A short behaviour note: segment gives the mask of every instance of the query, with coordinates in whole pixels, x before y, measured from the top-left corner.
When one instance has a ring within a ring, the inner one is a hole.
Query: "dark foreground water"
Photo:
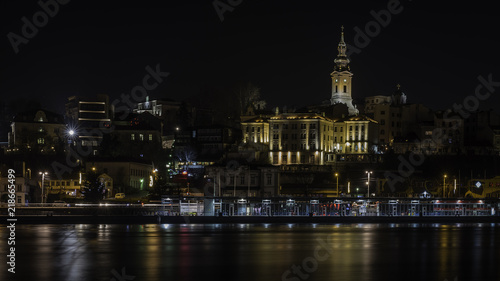
[[[1,245],[0,280],[162,280],[354,280],[358,281],[375,280],[500,280],[500,224],[432,224],[355,224],[351,225],[291,224],[228,224],[184,225],[76,225],[18,225],[16,229],[16,274],[7,273],[7,237],[9,233],[3,224],[0,229]]]

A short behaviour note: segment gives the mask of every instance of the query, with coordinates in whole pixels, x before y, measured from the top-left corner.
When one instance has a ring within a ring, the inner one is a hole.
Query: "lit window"
[[[38,138],[37,141],[38,144],[44,144],[44,138]]]
[[[134,141],[135,139],[135,134],[131,134],[131,140]]]
[[[149,134],[149,141],[152,141],[153,139],[153,135],[151,134]]]
[[[144,135],[143,134],[139,134],[139,137],[140,141],[144,141]]]

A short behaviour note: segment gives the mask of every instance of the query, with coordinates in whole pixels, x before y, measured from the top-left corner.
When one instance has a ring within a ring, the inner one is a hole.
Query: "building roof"
[[[14,117],[13,122],[36,123],[41,123],[60,124],[64,124],[64,116],[47,110],[41,109],[35,109],[33,110],[26,111],[18,114]]]
[[[286,120],[305,119],[318,119],[327,121],[331,121],[331,119],[321,115],[317,113],[282,113],[277,115],[270,117],[271,120]]]
[[[359,114],[359,115],[352,116],[348,116],[343,118],[333,120],[335,121],[333,122],[341,122],[358,121],[366,121],[375,123],[379,123],[373,119],[369,118],[368,116],[363,114]]]

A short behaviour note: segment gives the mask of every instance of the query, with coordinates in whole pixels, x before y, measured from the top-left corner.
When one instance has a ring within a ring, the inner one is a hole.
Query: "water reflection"
[[[216,277],[220,280],[295,280],[334,280],[453,280],[456,275],[459,280],[497,280],[499,275],[500,249],[499,224],[285,224],[229,224],[89,225],[80,224],[76,225],[19,225],[16,235],[17,280],[112,280],[113,274],[125,272],[136,280],[204,280]],[[1,280],[6,280],[6,265],[1,264]],[[4,226],[0,233],[5,242],[8,234]],[[7,254],[5,247],[0,247],[0,253],[3,257]]]

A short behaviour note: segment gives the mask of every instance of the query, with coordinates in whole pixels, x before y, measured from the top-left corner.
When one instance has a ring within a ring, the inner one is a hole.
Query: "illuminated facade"
[[[82,146],[97,147],[102,140],[102,136],[95,133],[95,130],[109,128],[113,114],[112,108],[109,102],[109,96],[100,94],[90,98],[89,97],[71,96],[66,104],[66,117],[69,124],[69,129],[74,130],[76,140],[81,143]],[[93,154],[97,154],[97,149],[93,149]]]
[[[254,117],[250,119],[241,122],[241,126],[243,137],[243,143],[258,143],[269,144],[269,125],[268,118],[262,117]]]
[[[333,139],[332,120],[316,113],[283,113],[274,116],[269,119],[269,155],[271,163],[275,165],[304,164],[323,165],[325,162],[330,161],[333,143]]]
[[[378,153],[378,142],[379,138],[378,133],[378,123],[374,120],[364,115],[360,115],[356,116],[352,116],[333,121],[333,152],[337,154],[359,154]]]

